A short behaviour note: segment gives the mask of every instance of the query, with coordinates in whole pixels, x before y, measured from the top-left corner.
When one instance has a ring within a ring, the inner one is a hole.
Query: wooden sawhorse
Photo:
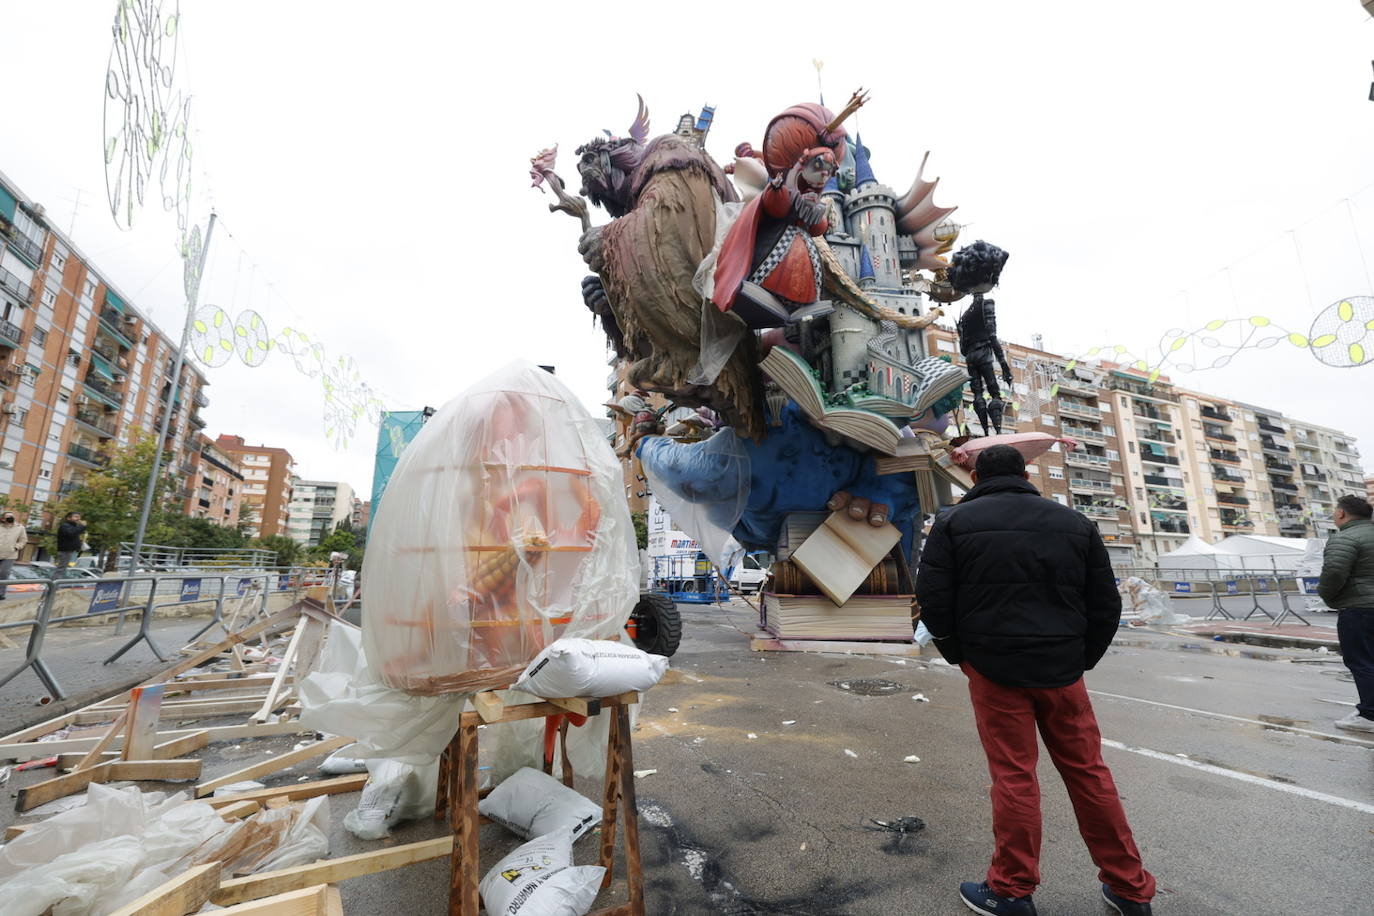
[[[484,793],[478,789],[478,726],[536,718],[549,719],[568,715],[595,716],[604,711],[610,716],[608,749],[603,798],[599,864],[606,869],[602,890],[612,883],[617,818],[623,816],[625,837],[624,846],[629,902],[595,911],[588,916],[645,916],[645,910],[628,707],[638,702],[638,693],[596,699],[570,698],[506,706],[491,693],[477,694],[472,701],[479,712],[463,712],[457,733],[441,756],[435,816],[448,815],[454,838],[451,862],[449,916],[478,916],[480,905],[480,825],[486,820],[479,815],[478,800]],[[557,722],[557,732],[563,743],[563,782],[571,788],[574,777],[566,753],[567,719]],[[551,771],[551,747],[546,744],[545,772]]]

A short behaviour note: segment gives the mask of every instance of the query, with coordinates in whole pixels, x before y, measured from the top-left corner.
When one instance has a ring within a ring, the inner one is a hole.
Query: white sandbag
[[[595,900],[606,869],[599,866],[572,866],[572,832],[563,830],[536,839],[523,845],[501,860],[483,877],[478,888],[487,912],[493,916],[582,916],[588,912]]]
[[[526,766],[504,781],[479,803],[479,813],[500,824],[526,840],[565,829],[569,830],[574,841],[587,833],[600,821],[602,811],[599,805],[541,771]]]
[[[404,821],[432,815],[434,811],[439,765],[437,760],[431,765],[419,767],[393,760],[367,761],[369,775],[357,807],[344,817],[344,826],[349,832],[361,839],[370,840],[380,839],[390,835],[390,828]]]
[[[668,660],[665,656],[651,655],[627,643],[576,638],[562,638],[549,645],[534,658],[513,686],[516,690],[542,697],[607,697],[631,691],[646,691],[660,680],[668,667]]]
[[[336,751],[319,764],[319,771],[327,775],[336,776],[368,772],[368,760],[352,756],[356,745],[350,745]]]

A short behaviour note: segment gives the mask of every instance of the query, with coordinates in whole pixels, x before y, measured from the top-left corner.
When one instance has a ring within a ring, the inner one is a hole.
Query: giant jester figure
[[[613,217],[605,226],[590,227],[585,202],[564,193],[549,149],[532,161],[536,187],[547,182],[561,201],[550,207],[582,216],[584,229],[579,248],[595,275],[583,282],[584,300],[601,321],[622,362],[623,396],[638,391],[661,394],[674,406],[714,409],[724,426],[703,442],[688,443],[635,428],[625,445],[639,457],[654,490],[679,526],[705,544],[729,537],[752,549],[773,549],[787,513],[844,508],[857,524],[896,525],[909,555],[920,528],[920,489],[914,473],[947,426],[968,375],[948,361],[930,357],[920,331],[942,313],[921,307],[920,287],[907,272],[948,268],[940,255],[951,247],[958,231],[931,199],[936,183],[920,176],[903,195],[875,180],[866,146],[849,138],[842,122],[865,101],[858,92],[838,115],[819,104],[795,104],[768,122],[759,151],[742,143],[730,168],[734,183],[703,149],[710,117],[680,119],[677,132],[650,140],[645,106],[626,137],[595,138],[578,149],[582,192]]]

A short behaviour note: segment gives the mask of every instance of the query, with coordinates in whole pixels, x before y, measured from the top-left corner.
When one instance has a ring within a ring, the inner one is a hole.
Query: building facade
[[[88,474],[109,464],[111,449],[131,442],[139,430],[156,432],[167,411],[172,411],[167,444],[172,472],[182,481],[177,493],[188,500],[196,476],[197,437],[206,424],[198,412],[208,404],[205,376],[189,362],[182,367],[177,394],[168,405],[177,340],[165,334],[101,274],[97,266],[46,219],[42,206],[25,197],[10,179],[0,173],[0,430],[0,493],[31,508],[29,526],[42,527],[41,508],[80,487]]]
[[[188,516],[208,519],[228,527],[237,527],[239,522],[239,507],[242,499],[245,480],[241,465],[235,456],[217,445],[213,440],[202,435],[197,437],[197,450],[189,454],[192,472],[183,510]]]
[[[285,449],[262,445],[248,446],[242,437],[233,435],[219,435],[214,444],[240,464],[244,479],[239,511],[252,517],[247,521],[240,519],[241,526],[251,537],[264,537],[287,534],[292,493],[293,459]]]
[[[354,500],[352,487],[345,482],[305,480],[293,477],[287,535],[304,546],[315,546],[332,533],[344,522],[352,523],[354,515]]]

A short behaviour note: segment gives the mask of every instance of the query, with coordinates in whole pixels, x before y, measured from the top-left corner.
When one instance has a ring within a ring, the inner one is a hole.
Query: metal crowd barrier
[[[1258,614],[1268,618],[1270,626],[1278,626],[1291,616],[1309,627],[1313,625],[1294,606],[1289,599],[1315,594],[1318,578],[1289,572],[1242,571],[1227,572],[1216,570],[1117,568],[1118,582],[1131,575],[1153,582],[1158,588],[1174,597],[1194,597],[1211,599],[1211,610],[1204,619],[1209,621],[1221,618],[1246,622]],[[1249,597],[1252,605],[1243,617],[1238,617],[1224,606],[1223,599]],[[1264,607],[1260,598],[1271,595],[1278,598],[1281,609],[1277,614]]]
[[[260,612],[266,612],[269,595],[291,591],[297,600],[305,587],[330,583],[327,570],[308,568],[275,569],[223,572],[191,572],[160,574],[142,574],[94,579],[12,579],[3,581],[8,590],[37,586],[42,592],[30,618],[0,623],[0,630],[29,627],[29,637],[23,660],[0,679],[0,689],[25,670],[32,669],[54,699],[65,699],[66,693],[42,657],[48,627],[65,622],[115,617],[115,635],[121,635],[128,612],[142,611],[137,633],[102,663],[110,664],[141,642],[145,642],[159,661],[169,661],[152,638],[151,627],[157,609],[213,601],[212,619],[187,641],[193,642],[217,625],[229,632],[223,621],[224,600],[249,596],[254,590],[254,582],[262,582],[254,598]],[[55,603],[60,592],[91,591],[91,598],[84,611],[54,617]]]

